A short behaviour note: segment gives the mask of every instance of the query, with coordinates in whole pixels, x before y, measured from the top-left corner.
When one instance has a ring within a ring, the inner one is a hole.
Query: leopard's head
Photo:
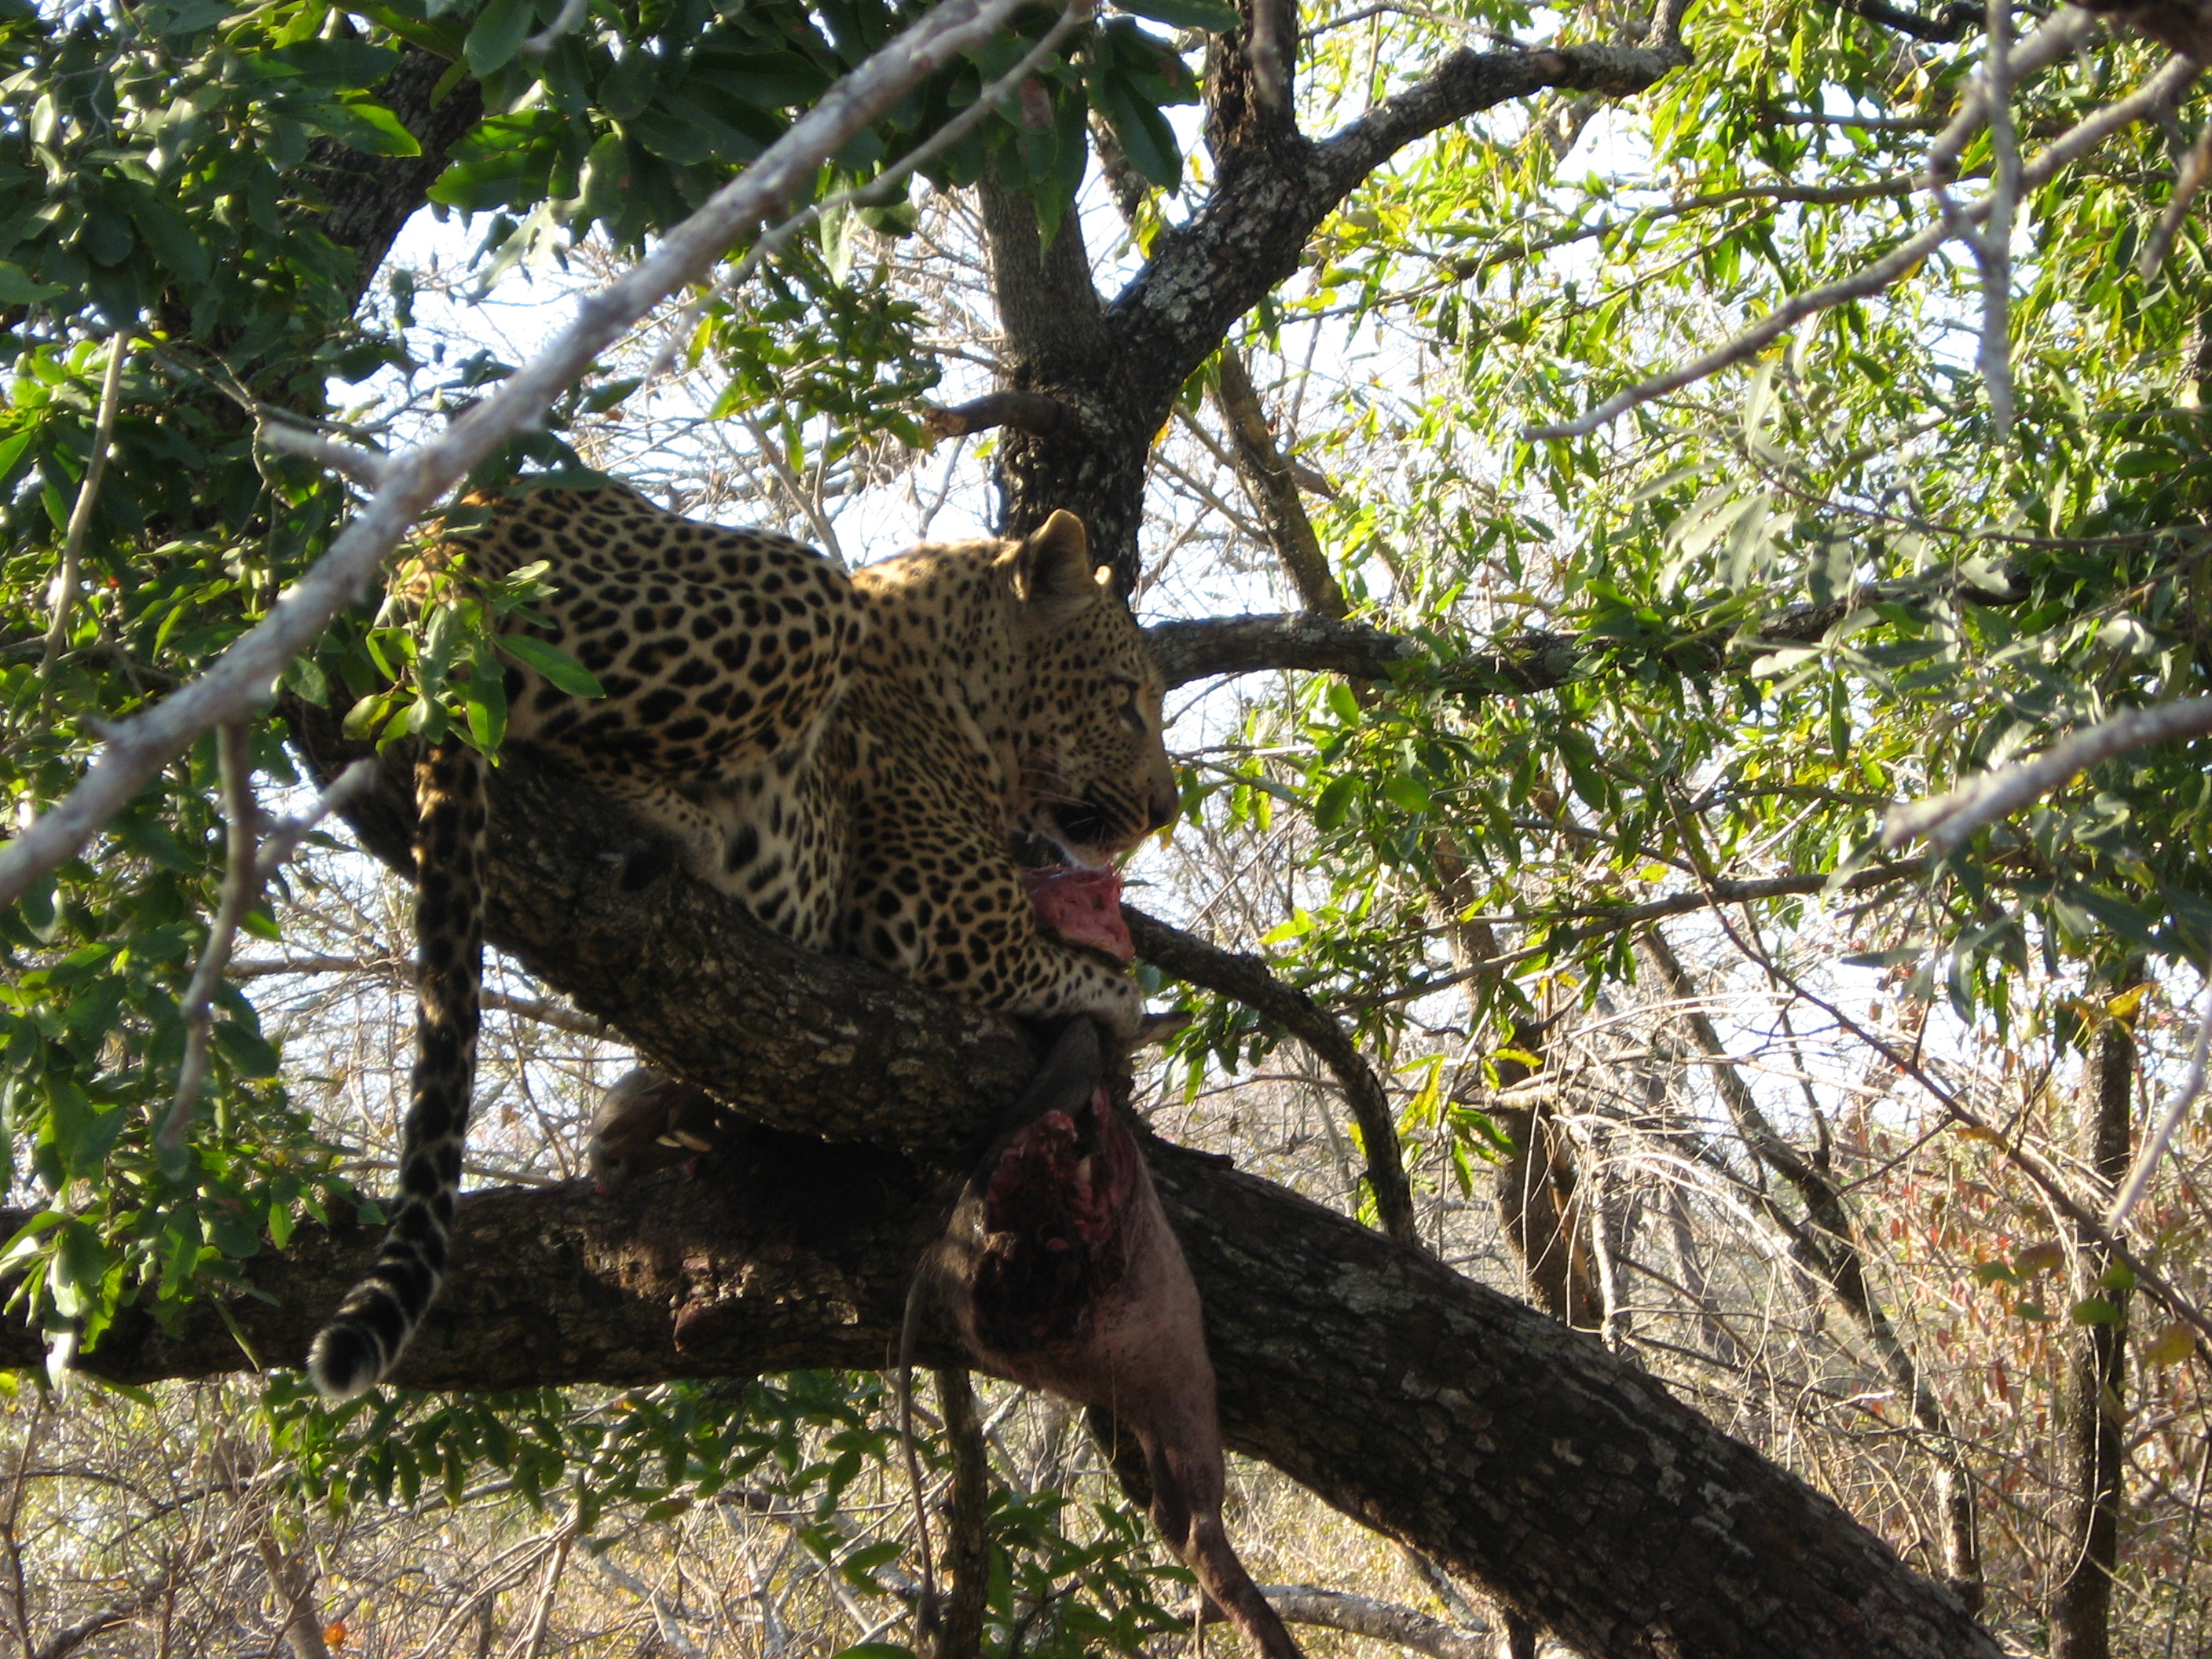
[[[1078,864],[1097,866],[1172,821],[1178,808],[1179,791],[1162,738],[1164,680],[1141,629],[1115,589],[1109,568],[1094,563],[1083,521],[1063,509],[1020,543],[1009,544],[994,563],[1012,606],[1011,629],[1025,670],[1017,685],[1010,726],[1019,772],[1010,826],[1050,838]]]

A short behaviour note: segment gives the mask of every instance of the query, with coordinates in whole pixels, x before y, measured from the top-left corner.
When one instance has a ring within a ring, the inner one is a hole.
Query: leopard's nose
[[[1149,817],[1147,833],[1158,831],[1174,822],[1179,812],[1180,802],[1179,793],[1170,787],[1152,791],[1149,804]]]

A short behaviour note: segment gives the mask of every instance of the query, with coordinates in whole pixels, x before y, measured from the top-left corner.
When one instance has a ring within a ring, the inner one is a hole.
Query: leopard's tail
[[[322,1395],[338,1400],[364,1392],[390,1371],[431,1304],[445,1273],[473,1086],[480,1010],[486,817],[483,761],[474,751],[450,738],[430,749],[417,763],[417,1047],[400,1158],[399,1194],[388,1234],[368,1275],[351,1291],[313,1344],[308,1372]]]

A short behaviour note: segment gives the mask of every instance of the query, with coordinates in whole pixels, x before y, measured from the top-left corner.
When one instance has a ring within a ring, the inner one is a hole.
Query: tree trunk
[[[2073,1337],[2060,1380],[2057,1407],[2063,1570],[2050,1605],[2051,1659],[2109,1659],[2111,1607],[2124,1480],[2124,1407],[2126,1296],[2100,1283],[2111,1264],[2108,1255],[2087,1238],[2077,1237],[2073,1285],[2075,1300],[2111,1309],[2111,1318],[2086,1325]],[[2080,1158],[2110,1193],[2127,1174],[2135,1050],[2133,1038],[2124,1021],[2108,1018],[2100,1030],[2085,1088],[2079,1135]]]

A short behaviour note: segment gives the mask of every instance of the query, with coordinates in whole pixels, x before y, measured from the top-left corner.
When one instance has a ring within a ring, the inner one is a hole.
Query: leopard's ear
[[[1085,526],[1075,514],[1059,508],[1006,556],[1013,593],[1024,604],[1045,605],[1090,601],[1111,590],[1111,569],[1093,564]]]

